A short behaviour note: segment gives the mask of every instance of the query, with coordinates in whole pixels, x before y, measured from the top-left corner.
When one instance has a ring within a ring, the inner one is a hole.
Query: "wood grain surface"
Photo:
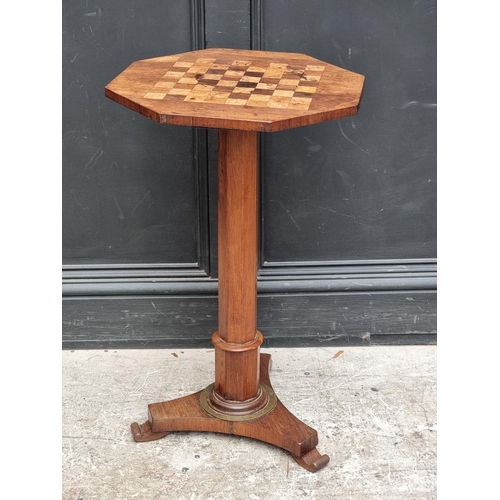
[[[302,54],[251,50],[217,49],[207,49],[196,51],[142,60],[134,62],[106,86],[105,93],[107,97],[157,122],[200,127],[260,131],[276,131],[354,115],[357,111],[364,83],[364,76],[355,73]]]
[[[245,131],[221,130],[219,134],[218,207],[218,226],[219,286],[218,294],[219,306],[219,329],[215,336],[215,391],[222,397],[229,400],[242,401],[248,400],[256,396],[259,385],[259,347],[262,342],[262,336],[257,336],[257,263],[258,227],[258,141],[257,132]]]

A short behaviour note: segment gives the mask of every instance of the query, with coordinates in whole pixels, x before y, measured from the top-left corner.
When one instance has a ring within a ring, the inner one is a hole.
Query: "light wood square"
[[[196,64],[201,66],[202,65],[212,65],[216,60],[217,59],[207,58],[199,58],[196,60]]]
[[[260,101],[267,102],[271,97],[271,95],[257,94],[252,94],[249,99],[249,100],[254,101]]]
[[[234,60],[232,65],[235,66],[249,66],[251,65],[251,61],[235,60]]]
[[[269,100],[271,96],[268,95],[254,94],[250,96],[250,97],[247,104],[252,106],[261,107],[267,107],[267,103]]]
[[[180,79],[179,79],[178,83],[189,84],[197,85],[198,83],[198,82],[195,78],[189,77],[184,77]]]
[[[312,81],[319,82],[321,78],[321,76],[312,74],[314,75],[309,74],[308,76],[307,74],[305,80],[308,81]]]
[[[312,98],[311,98],[292,97],[288,106],[288,109],[307,110],[309,109],[310,104],[312,100]]]
[[[267,102],[269,101],[254,101],[249,100],[247,103],[248,106],[259,107],[267,107]]]
[[[164,76],[179,78],[183,77],[185,74],[185,72],[168,71]]]
[[[276,96],[271,96],[267,104],[267,107],[274,108],[287,108],[289,101],[290,103],[290,98],[288,97]]]
[[[273,96],[292,97],[294,93],[294,91],[290,90],[275,90],[273,94]]]
[[[280,85],[290,85],[288,86],[298,85],[298,84],[300,80],[298,79],[282,78],[280,81]]]
[[[182,89],[172,88],[168,93],[168,95],[172,95],[187,96],[191,91],[191,89]]]
[[[224,104],[233,105],[243,106],[248,101],[245,99],[240,99],[228,98]]]
[[[153,88],[156,89],[170,89],[174,87],[175,86],[175,82],[171,81],[160,81],[156,83]]]
[[[303,86],[299,86],[298,88],[297,86],[297,91],[304,93],[315,93],[317,89],[317,87]]]
[[[202,94],[191,91],[185,98],[184,101],[187,102],[204,102],[208,96],[206,93]]]
[[[201,84],[197,84],[192,90],[198,93],[210,93],[213,89],[213,87],[209,85]]]
[[[219,80],[221,79],[223,75],[219,74],[205,74],[204,77],[204,79],[211,80]]]
[[[143,98],[151,99],[155,99],[159,100],[163,99],[166,95],[166,92],[161,92],[163,93],[157,92],[149,92],[143,96],[145,97]]]
[[[247,82],[256,83],[260,81],[261,77],[244,76],[239,80],[242,82]]]
[[[208,70],[209,66],[201,66],[197,65],[192,67],[186,72],[186,76],[188,74],[203,74]]]
[[[178,61],[173,64],[173,67],[191,67],[193,64],[193,62],[186,62]]]
[[[275,78],[279,79],[282,78],[284,71],[285,70],[277,69],[268,69],[263,76],[263,78]]]
[[[264,73],[265,72],[267,68],[265,67],[254,66],[250,66],[247,70],[247,71],[256,72],[260,72]]]
[[[226,101],[230,94],[230,92],[229,92],[212,91],[207,97],[205,101],[206,102],[221,104],[225,104]]]
[[[254,88],[239,87],[235,87],[233,91],[235,93],[248,94],[252,93],[253,89]]]
[[[228,80],[220,80],[217,84],[217,86],[228,87],[234,87],[237,85],[238,81]]]
[[[261,89],[272,90],[276,89],[277,85],[277,84],[259,83],[258,83],[256,87],[257,89]]]

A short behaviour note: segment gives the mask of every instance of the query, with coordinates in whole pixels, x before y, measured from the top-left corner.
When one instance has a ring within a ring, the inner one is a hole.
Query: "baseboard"
[[[280,293],[265,293],[260,289],[258,300],[258,328],[265,336],[264,347],[336,345],[419,344],[435,344],[437,340],[437,294],[435,289],[411,289],[356,291],[320,291]],[[182,293],[180,288],[178,294],[70,295],[63,297],[62,314],[63,318],[62,335],[63,349],[180,348],[211,348],[210,337],[217,328],[217,293]]]

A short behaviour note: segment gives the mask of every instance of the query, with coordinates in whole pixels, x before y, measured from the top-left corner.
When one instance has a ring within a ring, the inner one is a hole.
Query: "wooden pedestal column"
[[[258,234],[258,141],[257,132],[222,130],[219,132],[218,209],[219,315],[219,329],[212,337],[215,348],[215,387],[209,403],[217,410],[227,413],[240,414],[254,411],[265,405],[265,395],[259,386],[259,349],[263,337],[257,330],[257,256]]]

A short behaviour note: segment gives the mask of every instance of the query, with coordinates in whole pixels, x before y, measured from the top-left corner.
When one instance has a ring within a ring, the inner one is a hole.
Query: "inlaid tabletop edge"
[[[361,99],[351,101],[347,107],[344,103],[339,109],[311,111],[307,114],[274,120],[265,121],[261,118],[253,120],[248,118],[226,118],[218,116],[211,116],[206,112],[206,116],[198,117],[172,113],[160,114],[139,103],[117,94],[106,87],[105,96],[131,110],[161,124],[165,124],[181,126],[189,126],[201,128],[240,130],[263,132],[273,132],[285,130],[353,116],[357,114]]]

